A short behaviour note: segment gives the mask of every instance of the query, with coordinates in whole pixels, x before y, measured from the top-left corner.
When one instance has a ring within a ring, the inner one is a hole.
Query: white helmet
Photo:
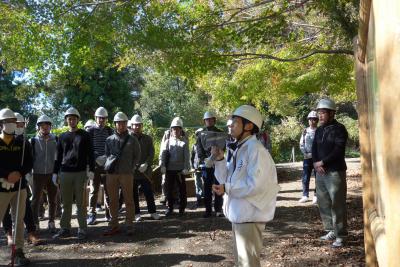
[[[322,109],[326,109],[335,111],[336,110],[336,106],[334,101],[328,98],[322,98],[318,103],[316,110]]]
[[[170,128],[175,127],[179,127],[183,128],[183,122],[181,118],[179,117],[175,117],[172,121],[170,127]]]
[[[84,128],[86,129],[88,126],[89,128],[92,127],[96,126],[96,122],[94,120],[90,119],[85,123]]]
[[[115,122],[124,121],[129,121],[129,120],[126,114],[122,112],[117,112],[114,117],[113,121]]]
[[[141,124],[143,123],[142,119],[140,115],[136,114],[137,115],[134,115],[131,119],[130,123],[133,124]]]
[[[312,111],[308,114],[307,119],[314,118],[318,118],[317,112],[316,111]]]
[[[104,117],[104,118],[108,117],[108,113],[106,109],[104,107],[101,107],[97,108],[97,109],[95,113],[95,117]]]
[[[80,115],[77,109],[73,107],[71,107],[68,109],[67,110],[64,115],[64,118],[70,115],[73,115],[78,117],[79,120],[80,116]]]
[[[15,111],[15,116],[17,119],[17,123],[20,122],[26,123],[24,122],[26,122],[25,119],[20,113],[16,112]]]
[[[204,113],[203,120],[212,118],[216,118],[216,116],[211,112],[208,111]]]
[[[232,117],[231,119],[230,117],[227,121],[226,126],[230,127],[228,126],[232,125],[233,121]]]
[[[258,127],[260,129],[261,129],[263,121],[262,115],[261,114],[255,107],[248,105],[243,105],[239,107],[233,112],[232,116],[238,116],[248,120]]]
[[[10,109],[9,108],[5,108],[0,110],[0,120],[11,119],[17,119],[14,112]]]
[[[36,124],[38,127],[40,123],[47,123],[52,124],[52,120],[46,115],[41,115],[38,119]]]

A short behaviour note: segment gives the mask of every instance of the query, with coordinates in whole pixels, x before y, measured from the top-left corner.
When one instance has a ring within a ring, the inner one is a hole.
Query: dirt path
[[[106,229],[106,222],[101,222],[90,228],[90,237],[87,242],[78,242],[75,237],[61,241],[53,241],[45,230],[40,231],[43,237],[48,239],[47,245],[35,247],[29,246],[25,248],[27,255],[33,262],[30,266],[147,266],[234,266],[231,244],[231,225],[225,218],[216,218],[202,219],[204,208],[195,210],[187,210],[187,214],[182,217],[164,218],[160,221],[151,221],[146,213],[144,221],[136,224],[136,233],[132,238],[122,234],[109,238],[102,236],[102,232]],[[348,161],[348,191],[349,237],[346,247],[338,249],[332,249],[328,243],[321,242],[317,239],[323,233],[317,207],[309,202],[300,205],[297,201],[301,195],[301,163],[287,164],[278,165],[279,178],[282,189],[278,197],[278,205],[274,221],[267,224],[264,233],[264,247],[262,251],[262,266],[365,266],[364,258],[362,220],[361,180],[359,174],[359,162],[356,158]],[[5,245],[4,235],[0,237],[0,265],[5,264],[10,250]],[[46,228],[47,221],[41,221],[41,227]],[[194,199],[189,199],[188,207],[193,203]],[[158,209],[162,212],[165,208],[159,205]],[[314,189],[314,178],[310,187]],[[141,207],[146,205],[142,202]]]

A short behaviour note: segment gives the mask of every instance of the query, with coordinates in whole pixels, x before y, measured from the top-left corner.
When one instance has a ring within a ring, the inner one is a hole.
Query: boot
[[[15,261],[15,266],[25,266],[29,264],[30,262],[30,260],[26,258],[22,249],[23,248],[18,248],[17,250],[16,248]]]

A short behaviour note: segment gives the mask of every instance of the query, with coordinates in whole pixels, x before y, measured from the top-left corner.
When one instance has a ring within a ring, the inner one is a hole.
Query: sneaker
[[[210,212],[206,212],[203,216],[203,218],[210,218],[212,215],[212,213]]]
[[[15,258],[15,266],[25,266],[29,264],[30,262],[30,260],[26,258],[22,249],[21,248],[17,248],[19,249],[16,249]]]
[[[79,240],[83,240],[87,239],[87,232],[83,229],[78,229],[77,237]]]
[[[336,237],[333,231],[329,231],[326,235],[320,237],[320,240],[327,241],[331,240],[335,240],[336,238]]]
[[[34,246],[42,245],[43,244],[43,240],[39,239],[37,235],[33,232],[31,232],[27,234],[27,241],[28,243],[33,245]]]
[[[49,222],[48,224],[48,228],[50,233],[56,233],[56,227],[54,222]]]
[[[105,221],[107,222],[111,222],[111,216],[108,208],[106,208],[105,215]]]
[[[343,239],[338,237],[338,239],[337,237],[333,243],[332,242],[332,247],[334,248],[338,248],[343,247]]]
[[[153,220],[160,220],[161,218],[159,214],[155,213],[151,213],[150,215]]]
[[[303,196],[298,202],[300,203],[304,203],[308,201],[308,197],[307,196]]]
[[[59,239],[66,238],[71,236],[70,230],[68,229],[60,229],[57,234],[53,235],[53,239]]]
[[[314,196],[312,202],[312,204],[315,204],[313,205],[317,204],[317,196]]]
[[[96,209],[97,212],[99,212],[103,211],[103,209],[101,205],[97,204]]]
[[[112,236],[116,234],[120,233],[120,229],[117,225],[116,227],[112,227],[112,228],[107,230],[102,234],[105,236]]]
[[[95,225],[96,223],[96,214],[90,214],[88,219],[87,220],[87,225]]]
[[[224,214],[221,212],[216,212],[216,217],[224,217]]]
[[[143,219],[140,214],[136,214],[135,217],[135,221],[138,222],[143,221]]]
[[[173,209],[167,209],[165,213],[165,216],[170,216],[174,215],[174,213]]]

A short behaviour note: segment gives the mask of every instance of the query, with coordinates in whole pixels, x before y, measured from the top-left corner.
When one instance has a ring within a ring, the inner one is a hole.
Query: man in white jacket
[[[232,226],[236,266],[260,266],[260,253],[262,246],[262,232],[265,226],[265,223],[273,219],[276,205],[276,198],[279,187],[277,183],[276,167],[270,154],[256,138],[256,134],[261,127],[263,121],[262,116],[256,108],[248,105],[242,105],[233,112],[231,128],[232,136],[237,140],[235,149],[231,160],[227,162],[221,149],[213,146],[211,158],[215,165],[215,175],[221,185],[213,185],[214,192],[220,195],[224,195],[224,214],[231,221]]]

